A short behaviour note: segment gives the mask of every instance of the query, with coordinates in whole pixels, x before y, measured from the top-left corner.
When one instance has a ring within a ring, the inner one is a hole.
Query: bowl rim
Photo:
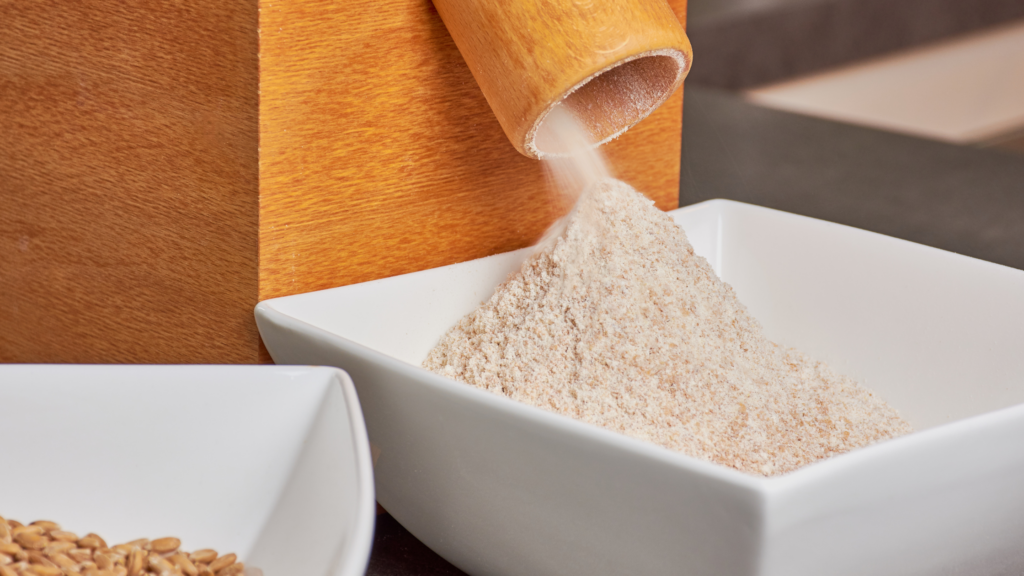
[[[396,278],[437,270],[446,266],[353,284],[268,299],[257,303],[254,312],[258,321],[265,320],[318,337],[333,347],[338,347],[397,372],[408,378],[465,401],[481,404],[509,416],[538,423],[597,441],[608,446],[644,455],[695,474],[720,480],[738,488],[754,492],[764,501],[843,474],[850,469],[897,453],[943,442],[947,438],[1024,417],[1024,403],[1014,405],[941,424],[894,438],[884,440],[807,464],[789,472],[769,477],[756,476],[691,456],[566,416],[522,403],[437,374],[290,315],[279,308],[278,303],[308,297],[322,297],[328,293],[388,281]],[[1014,273],[1024,274],[1020,270],[851,226],[728,199],[711,199],[665,212],[671,217],[701,211],[709,211],[720,219],[725,211],[741,211],[767,213],[849,230],[910,245],[931,252],[1001,268]],[[454,266],[529,250],[525,248],[449,265]]]
[[[551,412],[445,377],[391,356],[286,314],[275,308],[273,299],[260,303],[256,308],[257,316],[291,329],[298,328],[333,346],[344,349],[402,375],[401,385],[408,385],[411,381],[465,401],[483,406],[519,420],[540,424],[620,450],[626,450],[696,474],[726,482],[734,487],[754,492],[763,498],[772,498],[839,475],[866,462],[919,447],[934,444],[948,438],[1010,420],[1024,418],[1024,403],[917,431],[895,438],[885,440],[808,464],[790,472],[770,477],[760,477],[707,461],[563,415]]]
[[[344,400],[347,423],[351,434],[355,464],[357,492],[354,496],[355,503],[352,521],[352,530],[338,548],[331,565],[335,576],[360,576],[368,564],[373,541],[376,517],[376,505],[371,453],[365,423],[355,387],[349,375],[341,368],[329,366],[266,365],[166,364],[19,364],[0,364],[0,392],[5,387],[14,387],[22,385],[14,379],[20,374],[51,380],[67,379],[68,375],[84,371],[99,374],[110,372],[139,377],[155,372],[164,375],[178,373],[184,378],[194,379],[206,374],[209,380],[204,385],[217,385],[223,383],[223,377],[237,372],[241,378],[255,373],[272,374],[272,384],[287,385],[297,379],[323,386],[325,392],[332,386],[337,385]]]

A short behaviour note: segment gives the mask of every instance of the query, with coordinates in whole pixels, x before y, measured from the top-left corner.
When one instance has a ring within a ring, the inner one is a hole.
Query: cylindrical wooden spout
[[[545,117],[556,106],[565,106],[580,120],[597,146],[615,138],[651,113],[679,87],[689,69],[692,58],[691,47],[683,29],[665,0],[432,0],[511,143],[524,155],[535,158],[560,155],[552,137],[545,130]]]

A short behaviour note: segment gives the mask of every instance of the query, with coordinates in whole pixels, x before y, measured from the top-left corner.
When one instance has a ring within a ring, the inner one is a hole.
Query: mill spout
[[[505,0],[498,2],[475,0],[433,0],[438,11],[513,147],[532,159],[559,154],[545,119],[555,107],[563,106],[573,113],[588,132],[592,141],[599,145],[619,136],[662,104],[682,83],[692,63],[692,50],[682,26],[665,0]]]

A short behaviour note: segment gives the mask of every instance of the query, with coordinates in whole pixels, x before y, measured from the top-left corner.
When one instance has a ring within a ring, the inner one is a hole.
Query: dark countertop
[[[734,94],[688,86],[685,97],[680,206],[711,199],[726,198],[841,223],[1011,266],[1024,269],[1024,155],[944,144],[765,109],[749,104]],[[368,576],[444,576],[464,574],[417,540],[387,513],[378,517]]]
[[[375,534],[367,576],[462,576],[466,574],[443,559],[409,533],[391,516],[385,513],[377,516]]]

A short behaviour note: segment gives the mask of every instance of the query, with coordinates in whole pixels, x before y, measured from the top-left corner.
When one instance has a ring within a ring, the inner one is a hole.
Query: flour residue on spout
[[[857,383],[796,350],[771,343],[731,289],[692,248],[683,231],[651,202],[626,183],[610,178],[598,151],[579,144],[581,128],[561,127],[566,149],[576,152],[549,161],[550,176],[565,193],[579,195],[573,209],[531,257],[483,305],[450,329],[424,362],[426,369],[540,408],[568,416],[699,458],[758,475],[775,475],[827,457],[908,432],[911,428],[889,405]]]

